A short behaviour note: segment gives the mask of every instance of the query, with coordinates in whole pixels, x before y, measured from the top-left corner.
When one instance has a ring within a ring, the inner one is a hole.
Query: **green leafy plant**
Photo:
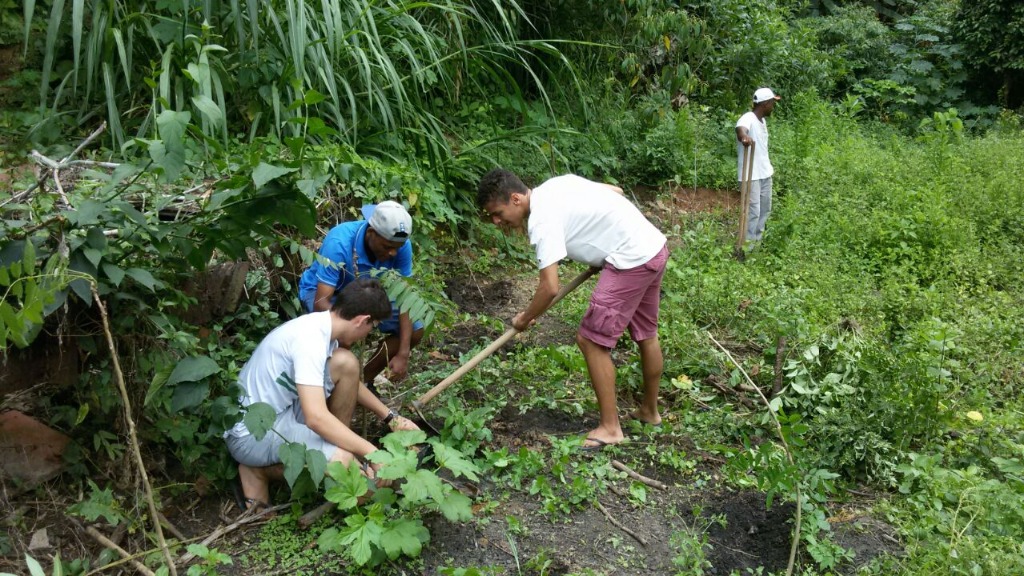
[[[187,546],[187,551],[191,554],[202,560],[202,563],[190,565],[187,571],[187,576],[214,576],[218,573],[217,566],[230,565],[234,563],[230,556],[215,549],[211,549],[204,545],[192,543]]]
[[[707,557],[706,550],[709,546],[709,538],[707,533],[711,526],[717,524],[724,528],[727,522],[723,514],[705,518],[702,510],[699,506],[692,509],[693,524],[680,531],[673,532],[670,541],[677,553],[673,558],[672,563],[679,571],[678,576],[689,575],[700,576],[713,567]]]
[[[119,503],[115,498],[110,487],[101,490],[92,480],[87,480],[90,490],[89,498],[69,507],[68,512],[77,515],[90,522],[94,522],[102,517],[109,525],[117,526],[126,520],[124,512]]]
[[[37,270],[36,253],[33,242],[29,240],[6,245],[4,257],[0,257],[0,289],[3,293],[0,303],[0,348],[5,348],[9,341],[19,347],[25,347],[35,338],[42,326],[44,317],[62,304],[64,294],[60,292],[75,275],[67,273],[66,262],[56,254],[50,255],[43,267]],[[20,251],[20,255],[13,258],[8,257]]]
[[[326,469],[334,485],[326,490],[326,499],[337,504],[340,510],[347,512],[344,528],[329,528],[317,539],[321,549],[342,553],[361,566],[379,564],[387,559],[393,560],[401,556],[418,557],[425,542],[429,542],[429,533],[423,524],[421,514],[427,511],[438,511],[451,521],[465,521],[472,516],[469,499],[439,477],[437,473],[442,468],[475,481],[479,472],[474,464],[457,451],[435,440],[430,441],[436,464],[435,469],[417,468],[417,458],[410,448],[425,441],[425,435],[421,431],[391,433],[382,440],[384,448],[371,454],[369,460],[382,466],[376,477],[398,483],[395,488],[377,488],[366,501],[371,485],[355,463],[347,467],[333,462]]]

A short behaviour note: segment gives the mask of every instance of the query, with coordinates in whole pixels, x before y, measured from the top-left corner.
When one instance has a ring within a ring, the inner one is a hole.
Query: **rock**
[[[28,546],[28,551],[34,551],[42,549],[47,549],[51,547],[46,528],[43,528],[33,533]]]
[[[58,475],[63,468],[62,453],[70,440],[68,436],[51,428],[35,419],[16,410],[0,413],[0,477],[14,479],[20,489],[27,490]]]

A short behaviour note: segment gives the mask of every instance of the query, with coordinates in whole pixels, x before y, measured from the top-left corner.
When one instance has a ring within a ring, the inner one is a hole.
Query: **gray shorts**
[[[273,428],[259,442],[251,433],[240,437],[229,435],[225,439],[229,451],[233,458],[241,464],[252,467],[264,467],[281,463],[278,449],[287,442],[303,443],[307,449],[320,450],[329,462],[337,448],[306,426],[298,399],[290,407],[277,415]]]

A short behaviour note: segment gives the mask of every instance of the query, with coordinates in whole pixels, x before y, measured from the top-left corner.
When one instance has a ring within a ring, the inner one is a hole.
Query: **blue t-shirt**
[[[299,296],[303,301],[310,300],[320,283],[334,286],[337,292],[357,277],[371,277],[373,270],[395,269],[404,277],[410,277],[412,273],[412,258],[413,254],[411,241],[407,241],[397,252],[393,259],[373,262],[366,249],[365,236],[369,227],[366,220],[343,222],[331,229],[323,241],[319,251],[320,256],[330,261],[333,265],[327,266],[316,260],[302,275],[299,282]],[[367,219],[372,213],[375,205],[363,206],[363,214]]]

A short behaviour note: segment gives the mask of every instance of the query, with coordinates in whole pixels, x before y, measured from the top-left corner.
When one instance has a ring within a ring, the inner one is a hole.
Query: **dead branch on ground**
[[[250,510],[242,514],[238,520],[231,524],[226,526],[220,526],[201,541],[200,545],[208,547],[213,542],[227,534],[241,527],[264,519],[269,515],[288,508],[292,505],[289,504],[280,504],[254,513]],[[188,553],[184,553],[178,560],[178,564],[185,565],[195,559],[195,555]]]
[[[118,545],[109,539],[92,526],[85,528],[85,532],[102,545],[118,554],[124,559],[135,567],[137,571],[146,576],[156,576],[153,572],[143,564],[137,560],[130,554]]]
[[[666,490],[667,486],[663,483],[659,481],[642,475],[633,470],[620,461],[616,460],[612,460],[612,466],[625,473],[630,477],[642,483],[657,489]]]
[[[642,545],[646,547],[648,544],[646,540],[633,531],[623,525],[615,519],[603,505],[599,501],[595,499],[595,505],[605,516],[610,523],[635,539]]]

